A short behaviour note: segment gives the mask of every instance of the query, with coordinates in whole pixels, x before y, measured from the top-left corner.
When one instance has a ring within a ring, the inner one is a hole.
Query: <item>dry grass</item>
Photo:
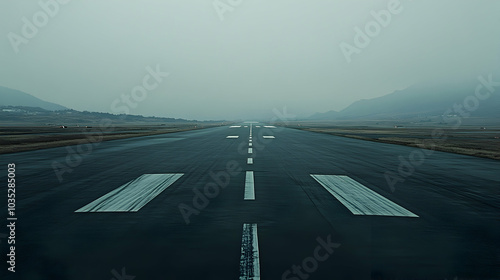
[[[86,143],[94,141],[105,141],[130,138],[134,137],[155,135],[213,127],[221,124],[213,124],[181,124],[167,127],[159,126],[124,126],[116,128],[111,131],[103,131],[98,129],[82,128],[78,128],[74,127],[65,129],[50,127],[0,127],[0,154],[3,154],[34,150]]]
[[[364,140],[415,147],[424,148],[446,152],[500,160],[500,130],[460,129],[444,129],[444,139],[439,139],[433,138],[432,134],[435,128],[347,128],[343,127],[339,128],[327,127],[313,127],[301,126],[296,128],[304,130]]]

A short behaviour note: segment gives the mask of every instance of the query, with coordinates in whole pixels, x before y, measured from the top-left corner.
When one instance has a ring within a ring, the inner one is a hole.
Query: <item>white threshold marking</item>
[[[253,153],[253,149],[252,148],[248,148],[248,153],[251,154]]]
[[[276,137],[274,136],[263,136],[264,139],[273,139]]]
[[[263,126],[266,128],[276,128],[276,126]]]
[[[247,164],[250,164],[248,165],[253,164],[253,158],[248,158],[247,160]]]
[[[180,178],[184,174],[144,174],[136,179],[129,182],[75,211],[76,212],[137,212],[144,206]]]
[[[240,267],[240,280],[260,280],[260,271],[259,254],[258,241],[257,224],[243,224],[242,242],[241,246]]]
[[[238,136],[228,136],[225,138],[230,139],[236,139],[240,137]]]
[[[391,201],[363,185],[347,176],[327,175],[310,175],[355,215],[395,216],[406,217],[417,217],[419,216]]]
[[[254,176],[253,171],[246,171],[245,185],[244,200],[255,200],[254,180]]]
[[[236,125],[234,126],[230,126],[230,128],[240,128],[241,126],[242,125],[238,126]]]

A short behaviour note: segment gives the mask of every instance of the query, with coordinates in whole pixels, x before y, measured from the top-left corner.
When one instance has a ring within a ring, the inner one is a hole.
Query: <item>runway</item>
[[[243,123],[235,125],[98,143],[88,153],[74,162],[68,161],[68,154],[77,150],[75,146],[1,155],[3,183],[7,181],[7,163],[16,163],[16,273],[8,272],[6,261],[2,265],[1,279],[133,279],[244,279],[472,279],[500,279],[500,163],[493,160],[433,151],[405,180],[390,188],[384,174],[398,169],[399,157],[411,154],[416,148],[358,140],[258,123]],[[53,166],[69,166],[69,171],[58,177]],[[8,252],[6,239],[0,239],[3,260]],[[6,209],[6,195],[0,205]]]

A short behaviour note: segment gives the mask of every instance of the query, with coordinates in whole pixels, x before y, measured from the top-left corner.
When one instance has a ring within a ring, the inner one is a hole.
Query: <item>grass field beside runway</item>
[[[80,144],[87,142],[98,142],[144,136],[148,136],[192,130],[220,126],[220,123],[178,123],[180,124],[158,125],[131,125],[109,126],[105,128],[97,126],[93,127],[70,127],[64,128],[43,126],[29,127],[0,127],[0,154],[3,154],[57,147]]]
[[[288,127],[304,130],[363,140],[422,148],[428,148],[432,147],[433,150],[500,160],[500,128],[495,127],[486,129],[479,127],[473,127],[453,129],[449,128],[442,129],[438,127],[388,127],[366,126],[340,126],[324,123],[298,123],[289,124]],[[442,134],[439,139],[433,136],[436,133]],[[425,143],[431,143],[426,145]]]

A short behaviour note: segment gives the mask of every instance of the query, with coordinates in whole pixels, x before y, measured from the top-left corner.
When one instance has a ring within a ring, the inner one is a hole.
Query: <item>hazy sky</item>
[[[281,110],[286,105],[288,113],[301,117],[330,110],[340,110],[359,99],[377,97],[429,79],[455,81],[489,73],[500,64],[500,1],[415,0],[387,1],[360,1],[220,0],[137,1],[73,0],[66,4],[46,0],[39,3],[49,3],[45,9],[36,1],[0,1],[0,85],[24,91],[42,99],[80,110],[115,112],[127,106],[131,113],[193,119],[264,119],[273,117],[273,107]],[[144,79],[147,83],[147,94],[127,105],[120,99],[122,95],[131,97],[132,89],[137,97]],[[147,66],[170,74],[155,87],[156,79],[148,79]],[[363,31],[367,27],[372,36],[368,40],[355,42],[356,27]],[[340,47],[342,42],[351,46],[350,63]],[[373,13],[378,14],[380,23],[376,23]]]

